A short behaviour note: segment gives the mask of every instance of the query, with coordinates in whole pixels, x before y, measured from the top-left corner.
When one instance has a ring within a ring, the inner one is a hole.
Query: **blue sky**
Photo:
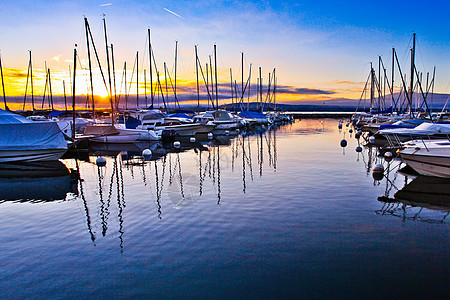
[[[345,97],[358,98],[369,70],[369,62],[376,62],[380,54],[390,67],[391,47],[396,48],[405,73],[409,65],[408,55],[413,31],[417,34],[417,52],[416,61],[418,69],[424,72],[432,72],[433,67],[437,66],[436,91],[449,93],[450,73],[450,27],[447,23],[450,4],[444,0],[427,3],[420,1],[259,1],[51,1],[17,1],[3,0],[0,4],[0,47],[5,68],[25,69],[28,62],[28,50],[33,50],[33,65],[43,69],[44,61],[56,72],[65,73],[72,58],[74,43],[78,44],[80,56],[86,55],[83,16],[88,18],[95,38],[102,47],[102,13],[106,14],[109,41],[114,44],[117,65],[122,66],[124,61],[132,66],[136,51],[140,51],[142,67],[149,63],[145,53],[147,27],[152,29],[152,40],[156,58],[161,66],[164,60],[172,67],[175,39],[179,44],[179,79],[194,80],[195,76],[194,45],[198,45],[200,58],[204,64],[216,43],[218,50],[218,64],[223,70],[220,80],[229,81],[224,72],[230,68],[240,75],[240,53],[245,52],[246,71],[250,62],[255,70],[261,65],[265,79],[273,68],[277,68],[278,84],[303,89],[314,89],[334,92],[321,95],[325,99]],[[179,15],[170,14],[169,10]]]

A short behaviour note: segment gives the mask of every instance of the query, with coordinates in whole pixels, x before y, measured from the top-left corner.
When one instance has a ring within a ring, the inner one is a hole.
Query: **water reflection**
[[[389,215],[400,218],[403,222],[408,221],[419,221],[431,223],[444,223],[450,212],[450,179],[417,175],[419,174],[413,172],[397,157],[391,160],[387,160],[382,156],[383,151],[375,147],[367,146],[361,154],[364,162],[367,175],[372,173],[374,180],[374,185],[380,185],[384,183],[384,194],[378,197],[378,201],[382,202],[382,207],[374,212],[380,215]],[[377,164],[383,165],[384,171],[378,175],[372,172],[372,168]]]
[[[51,161],[47,162],[13,163],[4,163],[0,164],[0,202],[8,201],[27,202],[39,202],[61,200],[71,199],[77,194],[76,183],[80,174],[74,170],[69,170],[61,161]],[[73,194],[72,197],[65,197],[69,193]]]
[[[367,143],[357,154],[357,161],[362,160],[366,175],[372,177],[374,186],[380,186],[384,185],[384,194],[376,199],[382,203],[382,208],[375,211],[378,215],[389,215],[401,218],[403,222],[408,221],[420,221],[432,223],[444,223],[446,218],[450,212],[450,179],[437,178],[425,176],[421,176],[403,163],[396,153],[392,153],[392,156],[385,156],[387,150]],[[381,168],[380,172],[373,171],[375,166]]]
[[[167,204],[175,209],[182,209],[193,205],[200,201],[208,201],[215,198],[215,204],[220,205],[224,198],[223,181],[222,174],[226,173],[228,181],[233,180],[232,173],[242,176],[242,193],[246,194],[249,183],[255,180],[253,172],[256,168],[261,178],[265,170],[277,170],[277,127],[264,127],[252,132],[209,138],[207,136],[193,140],[186,138],[178,138],[176,143],[148,142],[128,144],[92,144],[88,157],[81,160],[66,160],[70,164],[74,164],[83,179],[79,181],[77,190],[84,207],[86,218],[86,227],[91,240],[95,246],[98,241],[97,229],[105,239],[113,226],[117,226],[114,234],[118,235],[120,251],[124,252],[125,218],[127,191],[133,196],[140,192],[142,188],[145,196],[153,199],[157,219],[163,219]],[[99,155],[107,158],[106,166],[98,166],[94,163]],[[152,153],[151,157],[142,157],[143,149],[150,149]],[[97,183],[87,188],[93,182]]]
[[[449,195],[435,195],[449,186],[446,182],[434,185],[435,194],[424,196],[422,192],[412,188],[412,193],[421,195],[418,200],[402,195],[419,178],[397,171],[403,167],[399,160],[385,161],[378,153],[376,148],[365,148],[356,162],[357,153],[348,150],[343,157],[339,143],[343,134],[338,132],[337,121],[313,120],[287,125],[293,129],[304,126],[327,127],[327,134],[301,135],[284,127],[210,140],[186,141],[176,148],[170,143],[154,143],[152,159],[145,160],[140,151],[151,146],[116,148],[99,146],[82,159],[61,160],[72,173],[80,175],[73,192],[76,201],[54,202],[37,205],[28,203],[1,203],[3,236],[3,291],[9,291],[6,297],[17,295],[22,298],[55,292],[54,286],[60,287],[58,297],[76,294],[85,297],[128,295],[144,295],[148,298],[179,297],[200,298],[205,295],[205,286],[216,286],[206,297],[213,298],[232,291],[239,297],[248,285],[262,287],[257,294],[247,293],[247,298],[276,297],[281,291],[292,290],[293,294],[281,292],[285,299],[307,294],[323,298],[344,290],[353,289],[342,282],[353,282],[362,289],[355,293],[364,295],[368,286],[380,298],[388,298],[392,289],[411,292],[403,295],[430,294],[439,287],[445,287],[445,263],[448,211],[448,201],[431,202],[433,197],[447,199]],[[370,166],[382,163],[386,169],[381,180],[373,179]],[[103,168],[95,164],[98,154],[107,158]],[[398,281],[378,275],[393,270]],[[75,266],[68,277],[61,273],[66,267]],[[429,290],[413,289],[420,281]],[[290,276],[274,276],[281,269]],[[411,282],[411,262],[416,271]],[[397,282],[410,282],[406,288]],[[317,290],[329,291],[317,296]],[[225,284],[219,284],[223,278],[227,278]]]
[[[383,207],[377,211],[378,214],[391,215],[402,219],[403,222],[408,221],[418,221],[432,223],[444,223],[447,217],[450,213],[450,179],[422,176],[417,176],[394,194],[393,199],[385,196],[377,198],[383,203]],[[428,212],[431,210],[435,212],[433,215]]]

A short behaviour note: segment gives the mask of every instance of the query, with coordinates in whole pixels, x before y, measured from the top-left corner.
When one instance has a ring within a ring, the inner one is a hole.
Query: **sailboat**
[[[110,64],[110,58],[109,49],[106,30],[106,21],[103,17],[107,64],[108,77],[109,87],[106,83],[106,80],[103,74],[100,62],[98,58],[92,35],[90,29],[87,18],[84,18],[85,21],[86,37],[88,49],[88,57],[90,68],[91,90],[93,89],[92,80],[92,75],[89,55],[90,51],[89,41],[91,41],[96,55],[98,64],[107,90],[111,107],[111,124],[105,124],[87,125],[82,137],[88,137],[91,141],[107,143],[131,143],[137,141],[155,141],[161,139],[161,133],[153,130],[135,129],[126,128],[124,124],[115,124],[115,114],[114,103],[112,97],[112,80]],[[93,106],[94,108],[94,100],[93,95],[91,92]],[[95,109],[92,110],[95,114]]]

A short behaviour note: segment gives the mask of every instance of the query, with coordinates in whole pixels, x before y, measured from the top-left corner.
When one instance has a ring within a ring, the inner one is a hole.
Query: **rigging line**
[[[206,88],[208,96],[208,99],[212,101],[212,97],[209,90],[209,84],[207,84],[203,71],[200,61],[200,60],[197,56],[198,65],[199,63],[200,72],[203,78],[203,83]]]
[[[96,39],[101,41],[103,47],[105,44],[104,45],[103,32],[103,27],[104,29],[103,23],[103,19],[99,21],[100,25],[98,31]],[[105,17],[105,15],[102,16]]]
[[[416,51],[417,49],[419,53],[420,61],[421,61],[423,70],[427,70],[426,69],[424,61],[422,52],[420,47],[417,47],[421,45],[418,45],[418,40],[416,37]]]
[[[404,51],[404,56],[403,65],[407,59],[408,60],[410,56],[409,54],[412,47],[412,44],[413,36],[411,36],[407,46]]]
[[[77,45],[80,45],[81,52],[82,51],[84,51],[85,46],[84,42],[85,36],[85,28],[84,21],[81,29],[80,32],[80,37]],[[84,53],[82,52],[81,53],[77,53],[77,55],[83,55]],[[78,49],[77,52],[79,52]]]
[[[130,82],[129,80],[128,91],[129,92],[131,91],[131,87],[133,83],[132,80],[133,82],[134,71],[135,73],[135,68],[137,64],[137,59],[136,59],[137,57],[135,56],[132,72]]]
[[[89,23],[87,23],[88,32],[91,39],[92,45],[96,59],[97,59],[98,66],[100,70],[105,87],[108,93],[108,96],[110,96],[110,92],[107,85],[105,77],[103,73],[102,67],[101,66],[100,61],[95,45],[94,40],[92,36],[92,34]]]
[[[177,94],[175,92],[174,86],[172,82],[171,75],[170,77],[170,72],[167,72],[168,77],[170,85],[171,85],[172,90],[174,93],[175,103],[178,104],[179,109],[180,107],[180,105],[178,101]]]
[[[144,55],[149,52],[147,52],[148,42],[148,34],[146,34],[146,38],[145,42],[143,55],[144,57],[142,59],[141,70],[143,70],[147,59],[147,55]]]
[[[181,63],[181,67],[183,68],[181,68],[183,71],[183,73],[187,73],[185,72],[186,68],[186,67],[184,63],[183,55],[178,55],[178,59],[177,60],[180,65]],[[192,55],[193,54],[191,57],[195,56],[195,53],[194,55],[192,51]],[[179,54],[181,54],[181,51],[178,51]],[[194,74],[195,74],[195,72],[191,73]]]
[[[119,106],[120,102],[120,98],[122,94],[122,90],[124,83],[125,68],[123,68],[122,76],[120,85],[119,86],[119,91],[117,103]]]
[[[157,90],[159,85],[159,92],[161,93],[161,97],[165,108],[167,110],[166,100],[165,99],[161,84],[159,76],[160,76],[157,66],[155,56],[153,50],[153,46],[151,52],[151,53],[153,60],[154,65],[157,78],[156,88]],[[159,94],[157,94],[158,96],[158,100],[159,98]],[[159,104],[159,99],[158,102]]]

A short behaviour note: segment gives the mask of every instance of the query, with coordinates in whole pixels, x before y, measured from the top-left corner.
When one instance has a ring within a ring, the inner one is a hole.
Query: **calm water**
[[[132,297],[173,298],[272,298],[291,297],[316,298],[445,297],[450,292],[449,221],[450,200],[449,181],[427,182],[414,185],[417,179],[397,173],[399,161],[390,162],[388,176],[377,182],[369,171],[374,163],[387,163],[368,148],[356,154],[357,141],[345,127],[340,133],[337,120],[304,120],[272,130],[192,144],[186,140],[178,151],[155,144],[130,147],[120,154],[118,146],[98,147],[92,156],[81,159],[65,159],[49,166],[15,167],[0,171],[0,298]],[[137,155],[140,147],[151,147],[154,155],[150,161],[144,161]],[[94,163],[97,155],[107,156],[106,167],[97,167]],[[404,202],[395,201],[394,194],[403,189]],[[344,150],[339,144],[345,133],[349,145]],[[28,172],[27,178],[15,176],[17,172]],[[424,190],[420,193],[407,191],[418,187]]]

